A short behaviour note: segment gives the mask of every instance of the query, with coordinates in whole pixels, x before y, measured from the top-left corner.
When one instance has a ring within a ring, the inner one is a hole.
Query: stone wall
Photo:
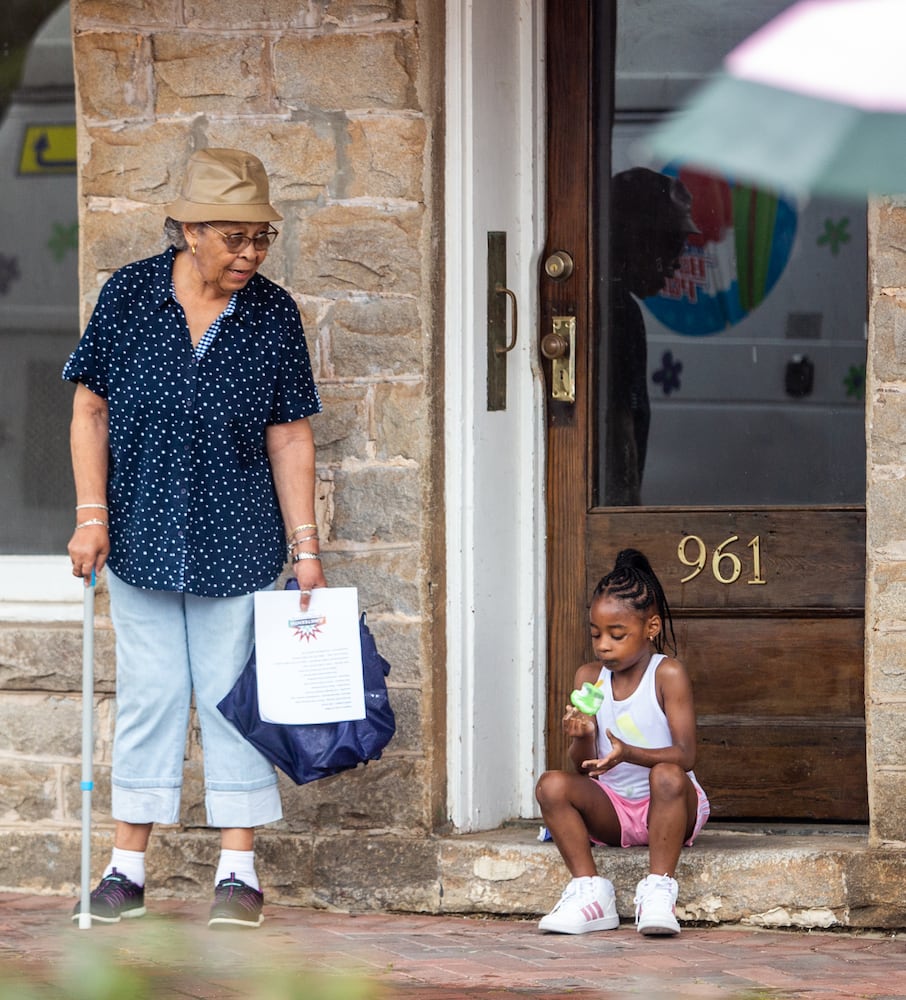
[[[313,420],[318,448],[318,509],[325,572],[332,586],[355,586],[380,649],[393,665],[389,681],[399,731],[380,762],[301,789],[283,780],[285,820],[259,837],[264,879],[285,899],[310,902],[332,896],[331,885],[350,883],[346,895],[369,892],[363,869],[393,884],[394,858],[417,864],[419,840],[443,817],[443,723],[436,716],[444,688],[439,562],[442,534],[439,436],[438,259],[444,5],[426,0],[72,0],[79,139],[80,281],[84,322],[104,281],[118,266],[164,249],[161,206],[176,197],[188,155],[203,146],[236,146],[257,153],[270,173],[272,198],[285,221],[261,272],[286,287],[299,304],[325,412]],[[79,627],[22,627],[0,628],[0,835],[6,842],[0,884],[50,891],[78,879],[81,638]],[[200,750],[195,729],[189,735],[181,825],[152,840],[149,879],[183,894],[193,882],[208,886],[218,838],[198,831],[205,824]],[[102,584],[98,596],[94,841],[97,868],[110,847],[109,789],[114,673],[113,641]],[[363,864],[362,844],[379,835],[389,844],[387,864]],[[33,866],[36,836],[48,866]]]
[[[906,633],[906,471],[906,279],[903,249],[906,244],[906,202],[885,199],[869,205],[869,337],[866,392],[867,450],[866,711],[871,836],[873,842],[906,846],[906,651],[903,640]]]

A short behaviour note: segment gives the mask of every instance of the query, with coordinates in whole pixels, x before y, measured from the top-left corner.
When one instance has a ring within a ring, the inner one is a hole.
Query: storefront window
[[[0,17],[0,172],[0,494],[0,555],[64,554],[72,523],[73,492],[68,451],[68,424],[73,390],[59,379],[62,365],[78,338],[78,229],[74,91],[68,3],[42,0],[5,0]]]
[[[730,177],[708,175],[680,163],[650,163],[639,154],[644,133],[675,106],[737,43],[789,4],[764,1],[747,5],[721,4],[718,20],[713,2],[657,0],[617,3],[617,72],[614,123],[604,156],[609,162],[612,197],[600,216],[600,238],[609,240],[610,278],[600,309],[608,317],[598,379],[598,504],[604,506],[667,505],[833,505],[865,502],[864,393],[866,338],[866,226],[864,205],[758,189]]]

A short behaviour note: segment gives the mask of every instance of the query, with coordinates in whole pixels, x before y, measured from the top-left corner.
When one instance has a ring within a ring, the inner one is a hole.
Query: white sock
[[[110,863],[103,874],[105,878],[115,868],[119,874],[123,875],[138,886],[145,886],[145,853],[120,849],[113,847]]]
[[[241,851],[222,849],[215,877],[215,885],[223,880],[234,876],[256,890],[260,890],[260,885],[255,868],[255,851]]]

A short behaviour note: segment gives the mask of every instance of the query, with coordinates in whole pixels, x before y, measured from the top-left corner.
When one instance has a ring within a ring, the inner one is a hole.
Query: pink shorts
[[[610,799],[621,827],[621,847],[627,847],[647,845],[649,841],[648,834],[647,816],[650,799],[647,797],[635,800],[626,799],[614,791],[598,778],[592,778]],[[710,806],[709,801],[702,788],[696,784],[698,804],[695,826],[691,835],[684,846],[691,846],[710,816]],[[592,837],[592,842],[596,844],[605,843]]]

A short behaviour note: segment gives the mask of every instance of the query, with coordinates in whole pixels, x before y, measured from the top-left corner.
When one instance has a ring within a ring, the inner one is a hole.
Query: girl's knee
[[[536,800],[543,806],[550,803],[562,800],[566,794],[568,774],[564,771],[552,770],[543,773],[537,782],[535,792]]]
[[[660,763],[651,768],[649,778],[650,794],[652,799],[676,798],[685,795],[689,779],[685,771],[678,765],[667,763]]]

